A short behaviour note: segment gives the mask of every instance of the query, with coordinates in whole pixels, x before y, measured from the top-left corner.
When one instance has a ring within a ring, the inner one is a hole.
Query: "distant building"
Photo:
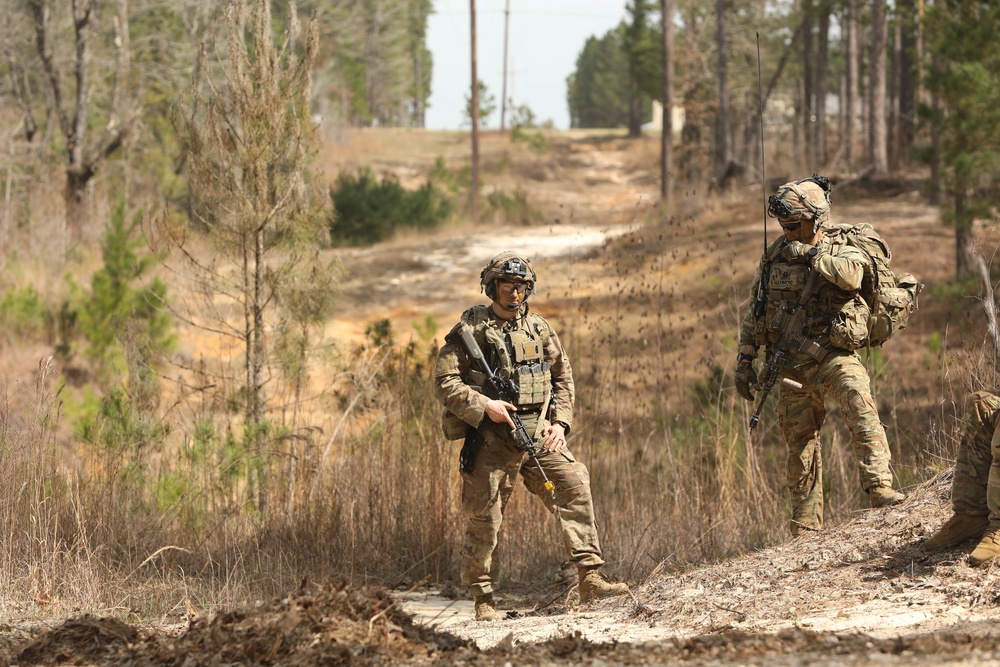
[[[644,133],[647,132],[658,133],[662,129],[663,109],[662,103],[656,100],[652,100],[652,120],[642,125],[641,128]],[[671,120],[672,126],[671,128],[673,136],[678,137],[680,136],[684,126],[686,117],[685,108],[673,104],[672,109]]]

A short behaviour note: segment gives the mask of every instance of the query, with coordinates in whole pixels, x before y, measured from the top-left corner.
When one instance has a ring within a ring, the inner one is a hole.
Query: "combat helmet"
[[[813,221],[815,231],[819,231],[822,225],[830,219],[831,193],[831,186],[829,178],[814,173],[811,177],[787,183],[779,187],[776,194],[769,196],[767,212],[769,216],[788,220]]]
[[[481,273],[481,286],[488,298],[496,300],[496,281],[505,277],[524,281],[529,283],[525,296],[525,300],[533,291],[537,276],[532,267],[529,259],[511,251],[504,251],[493,257],[484,268]]]

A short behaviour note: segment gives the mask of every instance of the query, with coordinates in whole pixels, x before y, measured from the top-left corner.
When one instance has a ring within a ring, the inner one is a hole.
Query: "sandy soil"
[[[502,643],[529,643],[577,633],[590,641],[604,643],[672,641],[719,633],[780,635],[801,630],[826,634],[861,633],[876,640],[913,639],[931,634],[965,634],[994,639],[1000,648],[999,568],[970,568],[965,561],[972,542],[950,550],[926,553],[921,544],[950,514],[950,474],[943,474],[915,490],[902,505],[863,512],[850,522],[822,532],[806,535],[737,559],[677,573],[656,573],[631,588],[630,596],[575,609],[561,604],[539,611],[500,600],[500,610],[509,610],[506,619],[489,623],[471,622],[471,602],[425,592],[403,594],[404,607],[417,621],[468,639],[484,650]]]

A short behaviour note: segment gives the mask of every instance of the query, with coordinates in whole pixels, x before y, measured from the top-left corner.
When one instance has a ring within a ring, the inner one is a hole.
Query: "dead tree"
[[[88,122],[95,112],[90,87],[91,50],[90,41],[94,28],[94,0],[70,0],[74,41],[71,73],[64,72],[54,53],[55,30],[51,0],[28,0],[28,7],[35,25],[36,46],[49,90],[49,101],[65,142],[66,167],[65,204],[66,225],[73,242],[81,241],[87,221],[86,194],[87,186],[106,160],[122,146],[131,132],[136,117],[130,109],[130,95],[125,86],[130,65],[128,14],[128,0],[117,0],[113,21],[115,57],[112,88],[106,113],[108,118],[102,132],[91,141],[87,135]],[[73,86],[66,86],[66,79],[72,79]]]

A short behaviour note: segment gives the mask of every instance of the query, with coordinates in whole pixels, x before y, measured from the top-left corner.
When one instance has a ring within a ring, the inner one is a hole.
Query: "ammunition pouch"
[[[459,417],[449,409],[444,409],[442,416],[442,427],[444,434],[446,440],[451,441],[459,440],[465,437],[467,430],[471,428],[469,424]]]
[[[518,388],[518,393],[514,402],[520,409],[536,409],[544,403],[551,389],[551,371],[547,362],[540,362],[535,364],[518,367],[515,371],[515,381]]]
[[[869,334],[868,329],[870,314],[870,308],[860,296],[856,296],[846,304],[833,316],[829,329],[830,343],[835,347],[851,351],[861,348],[868,340]]]

